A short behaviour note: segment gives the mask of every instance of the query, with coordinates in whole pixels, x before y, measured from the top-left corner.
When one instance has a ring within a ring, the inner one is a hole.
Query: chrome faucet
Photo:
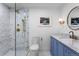
[[[75,36],[73,31],[68,32],[73,34],[70,35],[70,38],[75,39],[77,39],[77,37]]]
[[[73,34],[72,35],[73,37],[74,33],[73,31],[72,31],[68,32]]]

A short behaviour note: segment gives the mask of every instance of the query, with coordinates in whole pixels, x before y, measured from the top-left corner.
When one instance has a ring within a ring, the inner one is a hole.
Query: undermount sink
[[[63,34],[65,33],[61,34],[59,34],[55,33],[57,34],[53,34],[60,39],[64,39],[62,40],[66,39],[64,40],[70,40],[68,39],[72,40],[69,36],[69,34]]]
[[[79,50],[79,40],[73,40],[72,43],[72,47],[73,47]]]

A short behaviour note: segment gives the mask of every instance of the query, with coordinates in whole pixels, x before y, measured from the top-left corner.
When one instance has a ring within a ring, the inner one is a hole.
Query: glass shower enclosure
[[[23,55],[23,56],[27,55],[28,47],[29,49],[28,40],[28,33],[29,35],[28,30],[28,10],[26,9],[20,9],[16,10],[16,55]]]
[[[29,29],[28,14],[28,10],[23,8],[19,9],[15,8],[18,7],[17,4],[13,3],[0,3],[0,56],[26,56],[28,51],[29,45]],[[9,6],[12,5],[12,7]]]

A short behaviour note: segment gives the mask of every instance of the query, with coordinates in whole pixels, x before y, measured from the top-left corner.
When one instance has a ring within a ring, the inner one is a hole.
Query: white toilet
[[[37,44],[33,44],[35,45],[30,46],[30,55],[33,56],[38,56],[39,54],[39,45]]]
[[[30,47],[29,48],[30,52],[30,56],[38,56],[39,55],[40,43],[40,39],[41,41],[40,37],[35,37],[32,39],[32,43]]]
[[[38,50],[39,49],[39,45],[37,44],[33,44],[30,48],[30,50]]]

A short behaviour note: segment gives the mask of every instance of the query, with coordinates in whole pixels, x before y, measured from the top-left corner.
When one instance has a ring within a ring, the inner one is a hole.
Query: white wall
[[[10,47],[11,42],[10,44],[11,40],[10,39],[10,32],[9,34],[10,28],[9,24],[10,26],[9,16],[9,10],[5,5],[1,4],[0,5],[0,55],[2,55],[8,51]]]
[[[54,6],[55,7],[47,8],[33,8],[29,9],[29,33],[30,31],[29,38],[31,44],[32,37],[36,37],[37,36],[42,37],[43,41],[42,42],[42,48],[45,52],[46,51],[50,49],[50,36],[51,34],[56,32],[60,32],[59,28],[62,28],[60,27],[59,26],[58,20],[61,14],[61,8],[58,7],[58,8]],[[47,27],[42,26],[38,25],[40,24],[40,17],[50,17],[51,19],[51,26]]]

